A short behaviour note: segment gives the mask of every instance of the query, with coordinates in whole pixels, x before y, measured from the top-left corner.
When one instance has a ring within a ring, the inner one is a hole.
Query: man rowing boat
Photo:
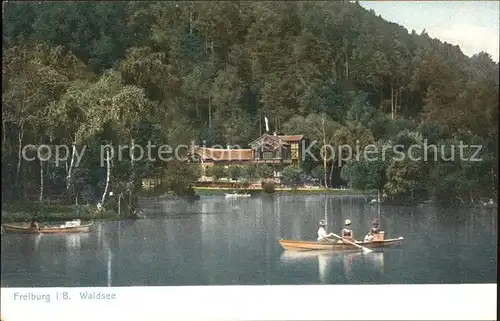
[[[318,233],[318,239],[317,237],[318,242],[331,242],[335,240],[330,237],[333,237],[333,233],[331,233],[327,234],[325,229],[326,225],[327,225],[325,220],[321,220],[319,223],[320,226],[317,233]]]
[[[321,220],[319,224],[321,226],[318,230],[318,239],[317,237],[318,242],[336,242],[340,243],[344,242],[342,240],[338,240],[338,241],[334,238],[335,236],[331,233],[327,234],[325,229],[326,225],[327,225],[325,220]],[[350,226],[351,222],[348,218],[345,222],[345,226],[342,230],[341,233],[341,237],[349,241],[355,242],[356,240],[354,238],[354,234]]]

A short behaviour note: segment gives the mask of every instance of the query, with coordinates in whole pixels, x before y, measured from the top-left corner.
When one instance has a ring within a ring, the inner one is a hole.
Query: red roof
[[[296,142],[302,140],[304,136],[302,135],[279,135],[278,137],[282,140],[286,142]]]
[[[253,159],[253,149],[224,149],[208,148],[200,147],[195,149],[195,153],[199,155],[203,161],[209,160],[222,161],[226,161],[235,160],[244,161]]]

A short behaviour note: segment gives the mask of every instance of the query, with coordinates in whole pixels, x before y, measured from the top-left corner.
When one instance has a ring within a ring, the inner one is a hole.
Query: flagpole
[[[260,108],[259,110],[259,137],[263,136],[262,135],[262,113]]]

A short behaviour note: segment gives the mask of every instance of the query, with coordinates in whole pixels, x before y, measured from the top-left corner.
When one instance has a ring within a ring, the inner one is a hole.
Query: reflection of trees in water
[[[86,233],[77,233],[73,234],[69,234],[63,236],[65,244],[66,264],[69,266],[70,270],[74,270],[78,269],[81,261],[81,250],[82,244],[85,240],[89,239],[89,235]]]
[[[8,260],[12,258],[4,256],[8,253],[11,254],[13,259],[18,256],[24,257],[28,257],[39,253],[39,250],[43,234],[8,234],[4,237],[2,237],[2,257]],[[10,248],[12,248],[15,247],[16,251],[11,251]]]
[[[281,223],[280,213],[282,204],[277,204],[275,199],[271,197],[261,197],[249,199],[236,199],[225,202],[227,206],[239,206],[241,210],[230,213],[221,213],[217,215],[200,215],[201,223],[200,235],[202,243],[201,258],[200,263],[209,284],[219,284],[238,283],[243,284],[256,282],[260,279],[270,281],[271,271],[275,263],[274,250],[278,233]]]
[[[216,217],[213,215],[201,215],[201,236],[202,242],[201,265],[207,278],[208,284],[214,284],[214,280],[215,281],[213,268],[210,263],[211,261],[215,259],[215,254],[211,250],[213,245],[213,241],[214,235],[211,233],[216,233],[217,229],[215,229],[216,225],[215,221]],[[224,247],[224,244],[220,244],[221,247]],[[213,206],[207,204],[206,207]]]
[[[374,270],[378,271],[383,274],[384,272],[384,265],[385,267],[384,260],[384,253],[382,252],[373,252],[363,256],[363,261],[372,265],[374,269]]]
[[[86,236],[88,236],[83,234],[77,233],[73,234],[71,234],[65,235],[66,247],[68,251],[75,252],[79,252],[79,251],[81,247],[81,239]]]
[[[130,222],[124,221],[118,221],[116,222],[107,222],[105,223],[101,222],[97,223],[96,230],[98,245],[102,251],[103,256],[104,256],[103,260],[105,261],[105,268],[103,265],[102,269],[106,271],[106,284],[108,287],[112,286],[113,277],[113,270],[114,266],[113,261],[113,251],[119,251],[120,245],[120,240],[122,239],[121,226],[123,224],[130,224]]]

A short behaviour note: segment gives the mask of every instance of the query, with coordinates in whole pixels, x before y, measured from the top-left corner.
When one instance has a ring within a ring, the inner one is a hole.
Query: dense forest
[[[246,146],[263,132],[263,116],[267,117],[273,130],[290,134],[303,134],[308,141],[316,140],[337,146],[342,144],[387,146],[401,144],[405,154],[411,144],[460,145],[482,145],[480,162],[461,161],[459,157],[445,162],[442,150],[431,151],[432,161],[395,160],[392,156],[370,162],[362,158],[343,162],[306,160],[300,169],[307,175],[320,179],[325,186],[348,185],[353,188],[382,190],[389,198],[407,201],[432,198],[449,202],[474,203],[482,197],[496,198],[498,182],[498,125],[499,93],[498,66],[487,53],[479,53],[469,58],[458,47],[430,37],[425,31],[409,31],[352,2],[262,2],[244,1],[216,2],[5,2],[3,14],[2,129],[2,196],[4,200],[49,198],[64,195],[73,200],[79,198],[106,203],[106,190],[131,194],[140,188],[142,177],[160,177],[170,189],[180,193],[201,174],[193,165],[178,161],[152,162],[129,159],[100,164],[101,145],[110,144],[189,144],[192,140],[198,143]],[[30,144],[71,145],[64,164],[56,164],[54,157],[27,162],[22,155],[24,150],[32,157],[36,152],[25,147]],[[77,164],[77,157],[85,145],[85,157]],[[444,153],[458,155],[460,151],[449,148]]]

